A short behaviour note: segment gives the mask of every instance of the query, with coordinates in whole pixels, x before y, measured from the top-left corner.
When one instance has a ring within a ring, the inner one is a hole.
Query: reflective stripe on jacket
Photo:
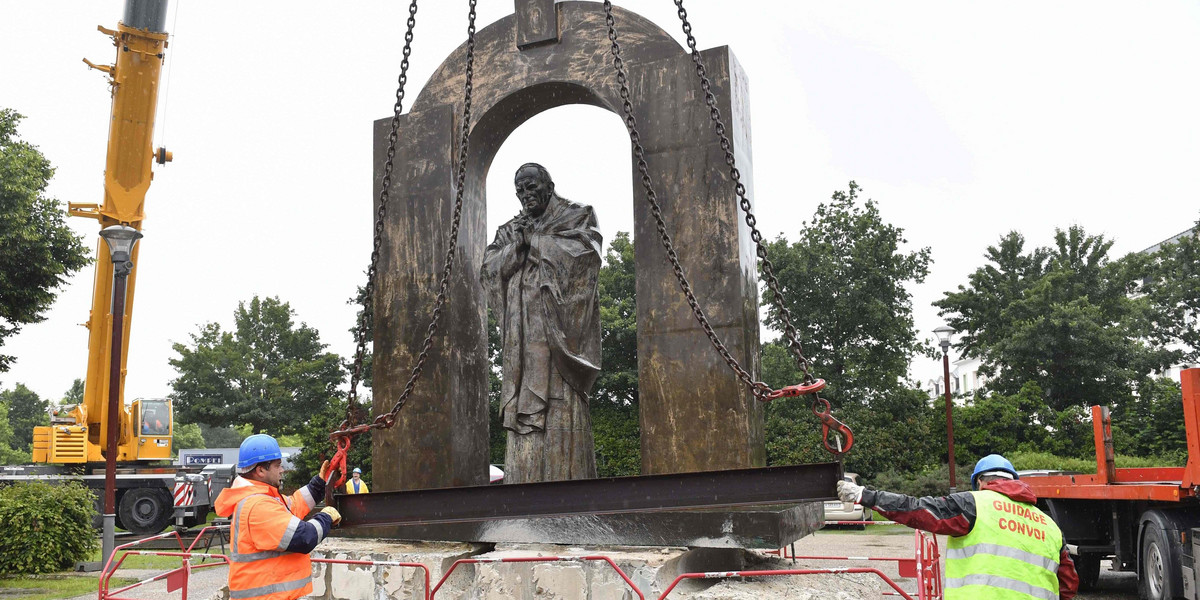
[[[1028,600],[1032,598],[1043,600],[1056,600],[1060,597],[1058,576],[1060,549],[1063,543],[1061,531],[1052,520],[1033,505],[1016,501],[993,490],[973,491],[977,513],[974,525],[966,536],[949,538],[946,559],[945,598],[949,600],[965,599],[1000,600]]]
[[[312,526],[317,528],[317,541],[328,533],[328,519],[301,520],[315,505],[312,492],[307,485],[286,499],[273,487],[240,477],[223,492],[217,507],[228,509],[228,502],[237,502],[232,511],[229,577],[230,600],[293,600],[309,594],[312,590],[311,576],[312,572],[311,561],[307,552],[287,551],[299,529]]]

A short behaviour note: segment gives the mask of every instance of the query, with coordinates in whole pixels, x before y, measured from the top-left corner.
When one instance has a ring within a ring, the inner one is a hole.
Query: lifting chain
[[[405,387],[389,412],[378,415],[371,423],[357,424],[357,386],[361,378],[365,353],[367,327],[373,317],[373,298],[384,223],[398,138],[398,132],[417,7],[417,0],[411,1],[398,87],[383,170],[378,208],[374,225],[374,239],[363,306],[356,332],[357,346],[348,398],[346,418],[330,436],[338,448],[331,462],[331,471],[337,467],[339,476],[329,489],[345,483],[346,457],[353,437],[373,429],[387,429],[395,424],[397,414],[406,402],[422,373],[430,352],[445,302],[457,247],[462,211],[471,115],[476,9],[477,0],[469,0],[468,36],[466,49],[462,125],[456,179],[456,190],[449,244],[444,260],[444,266],[430,322],[421,350]]]
[[[812,412],[822,422],[823,444],[828,451],[839,456],[849,451],[853,444],[853,434],[849,427],[832,416],[830,403],[817,393],[826,386],[824,380],[815,379],[811,373],[809,360],[804,356],[788,309],[783,302],[780,286],[762,241],[745,187],[740,181],[741,177],[724,124],[694,37],[681,0],[675,0],[687,42],[714,126],[743,212],[774,303],[781,317],[789,347],[805,377],[801,384],[775,390],[763,382],[755,380],[730,353],[713,329],[692,290],[666,227],[649,172],[635,117],[613,16],[611,0],[605,0],[603,4],[625,121],[633,146],[641,181],[666,255],[693,314],[714,347],[741,381],[750,388],[758,400],[767,401],[786,396],[811,395],[813,399]],[[831,431],[835,438],[831,446]]]

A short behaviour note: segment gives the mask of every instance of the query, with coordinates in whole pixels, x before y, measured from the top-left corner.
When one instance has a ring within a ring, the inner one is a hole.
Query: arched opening
[[[604,264],[601,269],[602,372],[591,392],[590,404],[598,476],[636,475],[640,473],[640,438],[637,388],[636,329],[633,268],[628,246],[633,233],[634,198],[628,135],[621,119],[609,110],[584,104],[570,104],[547,110],[525,121],[504,140],[493,157],[486,176],[487,234],[490,241],[499,225],[511,219],[520,208],[513,190],[513,175],[522,163],[535,162],[543,165],[553,177],[557,192],[567,199],[594,207],[604,239]],[[498,378],[501,374],[498,351],[499,325],[493,307],[489,307],[489,461],[495,465],[503,462],[507,434],[500,423]],[[619,232],[624,235],[616,251],[611,247]]]

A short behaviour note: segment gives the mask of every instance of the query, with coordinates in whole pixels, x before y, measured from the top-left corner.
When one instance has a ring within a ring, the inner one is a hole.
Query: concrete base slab
[[[727,571],[733,568],[772,571],[798,567],[789,561],[739,549],[691,549],[672,547],[569,546],[545,544],[513,544],[483,545],[415,543],[373,539],[332,538],[324,540],[312,554],[313,558],[415,562],[428,566],[433,585],[445,577],[436,598],[555,600],[631,600],[638,597],[629,581],[648,598],[656,598],[682,573],[704,570]],[[671,598],[698,600],[861,600],[878,597],[884,586],[873,576],[841,573],[828,575],[685,580],[673,591]],[[373,566],[317,563],[314,568],[313,600],[425,600],[424,574],[417,568],[378,564]],[[228,600],[227,589],[208,597],[212,600]],[[453,565],[458,559],[474,559],[480,562]],[[612,561],[585,559],[601,555]]]
[[[662,546],[706,548],[778,549],[818,530],[823,525],[823,504],[819,501],[790,506],[770,506],[738,509],[671,511],[647,513],[627,513],[467,522],[427,525],[399,525],[335,529],[333,536],[345,538],[382,538],[386,539],[496,543],[537,543],[581,545]]]

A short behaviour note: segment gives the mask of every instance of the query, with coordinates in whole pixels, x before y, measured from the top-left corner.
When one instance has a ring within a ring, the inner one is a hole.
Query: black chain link
[[[773,390],[766,384],[753,378],[731,354],[713,329],[695,296],[681,264],[666,226],[645,158],[645,150],[641,142],[631,101],[627,78],[615,27],[611,1],[605,0],[604,9],[613,58],[626,125],[633,145],[641,180],[661,241],[679,284],[696,319],[714,347],[741,381],[751,388],[756,397],[762,399]]]
[[[728,351],[709,323],[692,290],[666,228],[650,175],[632,107],[627,77],[621,57],[610,0],[605,0],[603,4],[622,106],[642,183],[661,240],[680,286],[694,315],[712,344],[741,381],[748,386],[759,400],[766,400],[773,390],[763,382],[755,380]],[[772,295],[772,300],[780,313],[789,347],[804,375],[804,384],[824,383],[812,377],[809,359],[804,356],[788,308],[784,305],[779,283],[756,225],[756,220],[736,163],[732,148],[704,67],[682,0],[675,0],[687,42],[714,126],[730,172],[740,204]],[[843,455],[853,443],[850,429],[830,415],[829,402],[814,392],[811,410],[822,421],[824,446],[836,455]],[[828,439],[830,430],[835,434],[836,446],[831,446]],[[843,449],[842,438],[849,442]]]
[[[468,36],[465,61],[465,80],[461,135],[456,180],[456,191],[449,245],[444,260],[444,266],[429,326],[419,355],[404,389],[389,412],[380,415],[369,425],[353,426],[353,413],[357,382],[361,373],[363,356],[365,352],[365,331],[370,313],[374,283],[387,197],[393,164],[400,112],[400,102],[402,98],[416,8],[416,0],[410,6],[410,15],[400,82],[385,164],[380,197],[380,207],[375,225],[375,246],[368,274],[368,285],[366,289],[363,314],[358,330],[359,344],[347,410],[347,418],[334,436],[360,433],[368,429],[389,428],[395,424],[396,415],[406,402],[422,373],[432,347],[445,302],[457,249],[462,210],[470,128],[473,81],[473,68],[475,41],[476,0],[469,0]]]
[[[803,384],[812,384],[817,381],[811,373],[809,360],[804,356],[790,311],[784,302],[779,283],[758,229],[750,200],[746,195],[746,187],[740,182],[741,177],[719,108],[699,50],[682,0],[674,0],[691,57],[695,65],[696,70],[715,131],[719,139],[731,180],[735,183],[735,191],[759,259],[770,293],[772,302],[779,313],[789,348],[794,356],[798,367],[803,373]],[[853,443],[853,435],[849,427],[832,416],[830,402],[815,392],[810,394],[812,398],[811,412],[823,423],[823,444],[831,453],[840,456],[849,451]],[[834,432],[836,445],[830,445],[829,436],[830,431]]]
[[[386,216],[398,137],[399,124],[402,110],[416,19],[417,0],[412,0],[408,9],[409,15],[406,25],[401,66],[390,128],[376,216],[373,227],[373,247],[367,274],[367,282],[364,289],[362,309],[356,331],[356,350],[348,398],[346,420],[342,423],[341,429],[354,425],[357,417],[358,384],[361,380],[366,349],[368,327],[373,319],[373,301],[377,268],[382,242],[382,233]]]
[[[762,242],[762,236],[756,226],[756,218],[753,213],[751,201],[746,197],[746,187],[740,182],[741,177],[723,121],[700,53],[682,0],[674,0],[690,52],[712,121],[728,166],[730,177],[735,184],[735,192],[738,197],[741,209],[745,214],[745,221],[750,229],[750,236],[756,247],[756,253],[761,262],[763,272],[772,297],[772,301],[780,315],[789,347],[796,359],[798,368],[803,372],[805,383],[811,383],[814,379],[810,371],[810,362],[804,355],[798,339],[798,333],[792,322],[792,317],[780,291],[780,285],[774,273],[773,265]]]

